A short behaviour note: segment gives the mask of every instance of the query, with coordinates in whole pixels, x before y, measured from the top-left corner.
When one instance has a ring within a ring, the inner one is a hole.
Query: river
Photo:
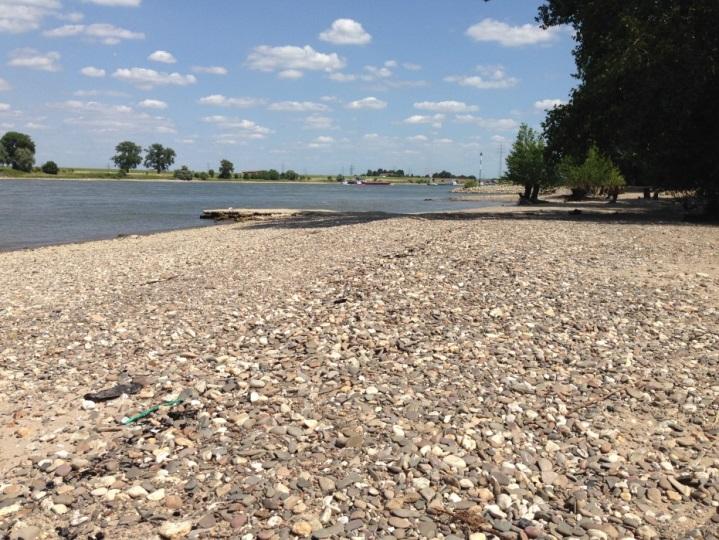
[[[200,220],[202,210],[212,208],[267,208],[322,209],[341,211],[377,211],[393,213],[418,213],[447,211],[498,205],[496,201],[453,201],[452,186],[398,185],[369,187],[334,184],[180,182],[37,180],[0,180],[0,251],[113,237],[211,225],[212,221]]]

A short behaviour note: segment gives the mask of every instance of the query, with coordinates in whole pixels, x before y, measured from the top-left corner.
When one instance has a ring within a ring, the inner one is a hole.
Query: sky
[[[129,139],[145,147],[156,142],[177,150],[176,164],[196,169],[216,168],[220,159],[230,159],[238,170],[289,169],[312,174],[358,173],[370,168],[401,169],[419,175],[444,169],[457,174],[479,174],[481,153],[483,177],[496,177],[521,122],[539,128],[547,109],[566,101],[573,85],[572,34],[566,28],[540,29],[534,20],[540,1],[524,0],[390,0],[0,0],[0,133],[11,130],[29,133],[37,143],[37,163],[52,159],[62,167],[108,167],[116,143]]]

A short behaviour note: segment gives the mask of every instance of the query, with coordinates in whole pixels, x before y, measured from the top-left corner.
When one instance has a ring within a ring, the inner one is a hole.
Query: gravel
[[[347,225],[285,221],[240,224],[0,254],[0,452],[0,538],[38,538],[297,538],[588,539],[719,538],[719,526],[719,236],[714,228],[679,225],[637,225],[555,220],[448,219],[394,218]],[[96,403],[83,397],[120,385],[139,385],[139,392]],[[135,422],[122,422],[157,404],[160,408]]]

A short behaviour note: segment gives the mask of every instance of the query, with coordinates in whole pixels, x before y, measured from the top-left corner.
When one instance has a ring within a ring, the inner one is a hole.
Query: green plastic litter
[[[184,402],[184,399],[179,398],[173,400],[165,401],[160,404],[156,405],[141,412],[131,417],[126,417],[121,420],[122,425],[127,425],[135,422],[150,415],[158,410],[162,407],[172,407],[180,404]]]

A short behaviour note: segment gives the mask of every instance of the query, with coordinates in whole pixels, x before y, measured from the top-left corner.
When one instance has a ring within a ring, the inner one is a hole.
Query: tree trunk
[[[526,184],[525,187],[523,198],[527,200],[530,200],[532,188],[532,185],[530,184]]]
[[[532,187],[531,195],[530,200],[534,203],[538,202],[538,199],[540,188],[539,184],[534,184]]]
[[[651,197],[651,188],[644,188],[643,195],[645,200],[646,199],[650,199]]]

